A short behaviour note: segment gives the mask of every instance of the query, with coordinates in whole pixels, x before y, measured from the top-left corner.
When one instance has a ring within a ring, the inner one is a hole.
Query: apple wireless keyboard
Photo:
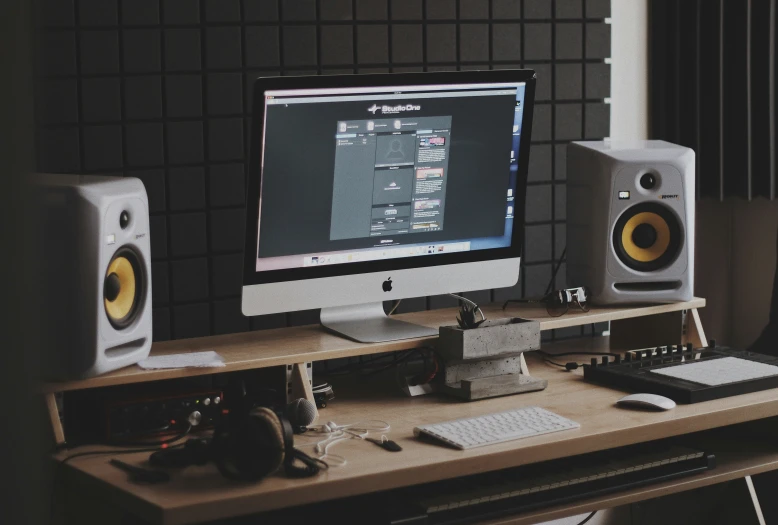
[[[424,425],[414,428],[414,435],[418,437],[424,435],[432,437],[462,450],[494,444],[566,430],[580,428],[580,424],[539,407],[526,407],[503,412],[428,425]]]

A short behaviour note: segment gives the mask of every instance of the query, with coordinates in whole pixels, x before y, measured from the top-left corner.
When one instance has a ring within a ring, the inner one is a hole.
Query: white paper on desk
[[[222,367],[226,366],[222,357],[214,351],[206,351],[204,352],[197,352],[159,356],[150,357],[138,363],[138,366],[144,369],[168,369],[194,367]]]

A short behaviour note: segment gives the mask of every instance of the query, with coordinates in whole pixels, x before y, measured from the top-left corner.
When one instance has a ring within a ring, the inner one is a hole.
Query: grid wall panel
[[[570,140],[608,136],[610,67],[605,60],[610,54],[609,0],[37,0],[39,33],[37,53],[36,110],[39,170],[133,176],[143,181],[149,195],[152,235],[154,338],[160,340],[316,322],[316,310],[246,319],[240,313],[243,226],[253,80],[260,76],[528,68],[538,71],[537,104],[530,165],[524,265],[519,283],[512,288],[470,293],[479,302],[543,294],[564,249],[565,146]],[[432,297],[404,301],[399,312],[455,305],[449,297]],[[555,285],[565,285],[563,264]]]

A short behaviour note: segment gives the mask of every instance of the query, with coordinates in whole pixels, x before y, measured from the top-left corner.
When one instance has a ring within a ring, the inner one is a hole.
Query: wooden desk
[[[778,389],[691,405],[680,405],[672,411],[658,413],[628,410],[613,406],[623,392],[583,382],[580,371],[571,374],[543,362],[532,354],[527,360],[533,375],[549,380],[547,390],[467,403],[438,395],[404,398],[391,383],[391,374],[381,382],[372,377],[369,381],[336,382],[338,397],[322,414],[323,419],[343,423],[382,418],[393,426],[389,435],[405,449],[399,453],[388,453],[368,443],[353,441],[338,444],[332,452],[345,457],[349,463],[310,479],[296,480],[275,476],[256,484],[240,484],[220,478],[214,466],[194,467],[175,473],[169,485],[141,486],[129,483],[124,473],[108,465],[108,457],[87,457],[74,459],[63,468],[75,490],[69,495],[70,503],[78,508],[100,500],[148,523],[169,525],[190,524],[417,484],[548,460],[778,416]],[[528,405],[541,406],[580,423],[582,428],[465,451],[460,451],[418,441],[411,434],[415,425],[480,415]],[[531,523],[644,500],[763,472],[778,468],[778,446],[750,439],[747,447],[733,446],[733,440],[711,438],[719,467],[707,473],[558,507],[544,509],[492,523]],[[596,338],[545,346],[547,351],[565,351],[607,347],[607,338]],[[122,456],[128,463],[142,464],[149,453]],[[311,450],[301,444],[313,440],[305,436],[297,439],[298,447]]]
[[[316,325],[304,326],[154,343],[151,356],[214,350],[224,358],[225,366],[221,368],[193,368],[145,370],[135,365],[89,379],[44,383],[40,388],[44,394],[56,444],[66,442],[55,398],[56,393],[78,390],[155,381],[278,366],[290,367],[294,395],[314,401],[306,363],[316,361],[373,354],[430,346],[438,337],[428,337],[371,344],[358,343],[330,333]],[[537,320],[542,331],[609,321],[612,329],[629,339],[636,332],[643,340],[651,333],[673,334],[671,338],[662,340],[661,344],[676,342],[682,337],[698,346],[706,346],[706,342],[696,309],[705,307],[705,299],[694,297],[691,301],[679,303],[622,307],[594,307],[588,312],[573,309],[562,317],[550,317],[544,308],[534,304],[514,304],[503,311],[499,305],[487,305],[482,308],[489,318],[514,317]],[[398,319],[430,327],[454,324],[458,310],[454,308],[443,309],[396,315]]]

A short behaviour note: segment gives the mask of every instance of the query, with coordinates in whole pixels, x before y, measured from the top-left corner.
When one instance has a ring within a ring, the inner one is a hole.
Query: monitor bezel
[[[522,135],[519,146],[517,181],[524,184],[517,184],[515,199],[525,200],[527,176],[533,116],[536,75],[534,69],[510,70],[356,75],[296,76],[284,77],[258,77],[254,83],[253,98],[252,137],[249,154],[249,171],[246,189],[246,221],[244,251],[243,286],[313,279],[435,266],[450,265],[500,259],[517,258],[521,256],[524,234],[525,217],[515,216],[510,247],[485,249],[454,253],[371,261],[259,271],[256,270],[258,243],[260,189],[262,177],[261,169],[262,143],[263,130],[265,109],[264,92],[271,90],[279,90],[408,86],[427,85],[458,84],[525,83]]]

